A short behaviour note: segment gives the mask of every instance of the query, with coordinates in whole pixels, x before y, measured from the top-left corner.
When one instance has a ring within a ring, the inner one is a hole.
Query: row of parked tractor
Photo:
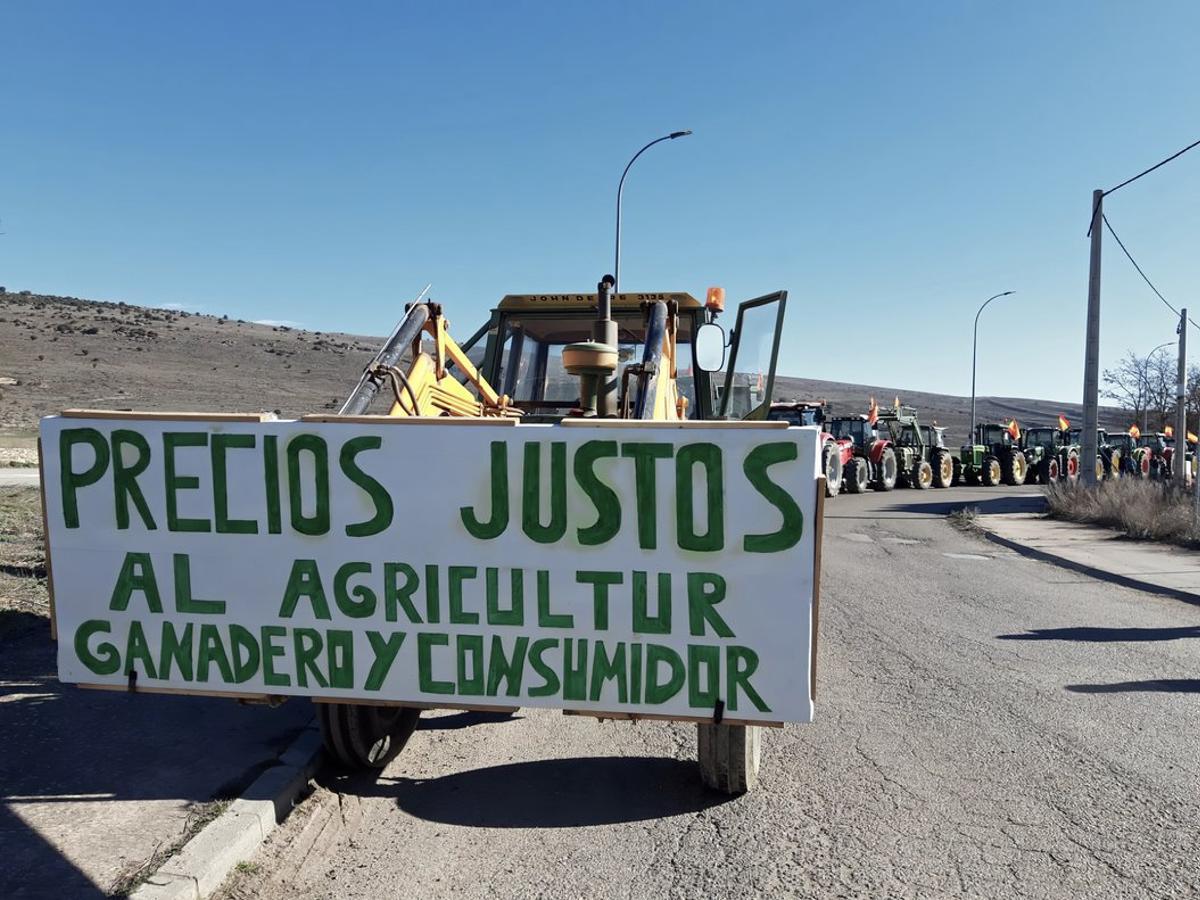
[[[1061,416],[1056,426],[1021,427],[1015,422],[976,425],[971,442],[955,450],[945,446],[945,427],[920,423],[917,409],[897,403],[891,408],[878,408],[872,400],[867,414],[835,416],[827,401],[792,401],[772,403],[768,417],[795,425],[819,426],[822,431],[822,463],[828,496],[835,496],[843,490],[858,494],[870,489],[889,491],[900,485],[917,489],[944,488],[962,484],[983,486],[1037,484],[1076,480],[1081,472],[1081,432]],[[1098,453],[1094,463],[1098,480],[1127,476],[1158,479],[1171,478],[1174,441],[1169,433],[1142,434],[1135,428],[1128,432],[1098,431]]]

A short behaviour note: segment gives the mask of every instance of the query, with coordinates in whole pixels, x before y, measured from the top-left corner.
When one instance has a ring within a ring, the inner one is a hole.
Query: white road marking
[[[991,560],[992,557],[976,554],[943,552],[943,556],[954,559],[977,560]]]

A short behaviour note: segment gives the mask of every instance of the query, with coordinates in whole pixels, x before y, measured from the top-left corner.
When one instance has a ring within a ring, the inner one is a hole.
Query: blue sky
[[[1199,137],[1200,5],[1193,3],[376,3],[8,3],[0,7],[0,283],[7,287],[297,322],[319,329],[384,334],[408,299],[430,280],[460,337],[469,334],[504,292],[589,290],[612,265],[613,199],[621,168],[641,143],[670,130],[692,128],[694,136],[652,148],[631,172],[626,188],[622,287],[629,290],[726,288],[731,300],[787,287],[791,297],[780,371],[792,375],[969,393],[971,320],[980,301],[1001,290],[1019,291],[989,307],[981,323],[979,393],[1075,400],[1081,395],[1090,191],[1110,187]],[[1110,221],[1169,299],[1186,305],[1200,272],[1200,148],[1108,199]],[[1102,364],[1173,338],[1174,322],[1108,240],[1105,246]]]

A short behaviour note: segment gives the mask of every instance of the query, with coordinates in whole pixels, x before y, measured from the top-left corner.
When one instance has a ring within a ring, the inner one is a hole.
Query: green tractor
[[[1106,430],[1097,428],[1097,454],[1094,464],[1095,474],[1097,481],[1119,478],[1120,472],[1120,455],[1110,442]],[[1069,444],[1081,450],[1081,442],[1082,428],[1071,428],[1069,434]]]
[[[1006,425],[996,424],[980,424],[975,427],[974,444],[964,445],[955,461],[955,484],[994,486],[1002,483],[1011,486],[1024,485],[1028,471],[1028,465],[1024,453]]]
[[[1067,476],[1068,468],[1066,459],[1067,441],[1065,434],[1061,429],[1049,426],[1032,426],[1023,430],[1019,441],[1020,447],[1026,458],[1028,470],[1027,482],[1050,484]],[[1071,481],[1077,476],[1078,470],[1077,452],[1071,459]]]
[[[931,426],[921,426],[916,409],[908,406],[898,406],[889,410],[879,410],[876,425],[881,438],[889,439],[896,456],[899,480],[913,488],[923,490],[932,487],[948,487],[952,481],[953,469],[951,455],[941,445],[941,435],[937,434],[938,446],[933,445]]]

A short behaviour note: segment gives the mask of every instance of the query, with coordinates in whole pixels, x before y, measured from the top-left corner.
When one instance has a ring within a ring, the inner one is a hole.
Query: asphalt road
[[[314,839],[301,808],[226,893],[231,896],[390,897],[678,896],[923,897],[1162,897],[1200,894],[1200,860],[1194,839],[1200,804],[1200,665],[1200,609],[1183,603],[1117,587],[1014,554],[946,523],[950,503],[969,501],[992,513],[1039,505],[1036,489],[962,489],[837,497],[826,508],[817,723],[766,732],[760,789],[736,800],[702,791],[694,769],[694,729],[688,725],[616,724],[527,710],[510,717],[448,712],[429,718],[404,753],[378,781],[326,781],[340,796],[342,823]]]

